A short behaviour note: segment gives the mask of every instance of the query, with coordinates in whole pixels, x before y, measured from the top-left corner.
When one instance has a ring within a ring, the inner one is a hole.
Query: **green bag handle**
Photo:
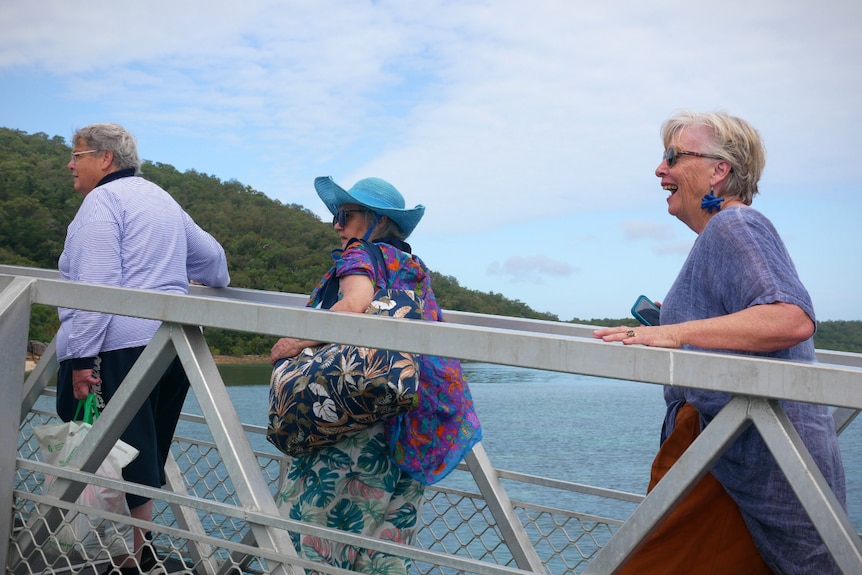
[[[85,399],[80,399],[75,414],[74,421],[78,421],[83,409],[83,413],[81,419],[84,423],[93,424],[95,420],[99,417],[98,400],[96,394],[91,392]]]

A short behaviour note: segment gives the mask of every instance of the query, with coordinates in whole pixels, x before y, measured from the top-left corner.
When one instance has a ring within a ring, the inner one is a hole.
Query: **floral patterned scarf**
[[[407,414],[396,417],[386,422],[385,429],[391,457],[400,468],[416,480],[428,486],[440,481],[456,467],[482,437],[481,427],[459,360],[434,356],[423,355],[419,357],[421,393],[418,406]],[[444,321],[431,286],[431,275],[424,263],[416,256],[409,253],[410,247],[402,242],[397,248],[387,242],[375,244],[382,252],[385,270],[375,265],[375,259],[358,240],[349,244],[312,293],[308,305],[312,307],[320,305],[327,283],[333,278],[361,274],[369,276],[377,289],[411,289],[424,300],[424,321]]]

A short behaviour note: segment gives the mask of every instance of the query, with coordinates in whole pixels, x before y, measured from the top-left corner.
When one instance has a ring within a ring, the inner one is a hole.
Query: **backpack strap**
[[[388,287],[389,281],[389,276],[382,250],[378,244],[363,239],[355,240],[362,243],[363,248],[370,257],[376,273],[381,271],[386,285],[383,287]],[[340,286],[340,282],[338,278],[333,275],[322,289],[321,306],[322,309],[328,309],[338,301]],[[354,242],[352,239],[348,244]]]
[[[364,239],[360,240],[365,250],[371,257],[375,270],[380,272],[384,279],[385,287],[389,287],[389,276],[382,250],[379,244],[368,241]]]

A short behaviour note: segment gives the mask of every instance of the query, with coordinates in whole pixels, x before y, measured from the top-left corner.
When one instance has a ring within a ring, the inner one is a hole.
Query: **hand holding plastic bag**
[[[90,559],[107,551],[110,556],[123,555],[134,549],[133,529],[130,525],[118,523],[69,510],[66,514],[66,521],[55,534],[59,550],[65,554],[73,552]],[[79,401],[76,419],[83,408],[83,420],[44,426],[34,427],[33,432],[40,446],[43,460],[49,464],[65,467],[90,429],[92,423],[98,416],[95,394],[90,394],[87,399]],[[131,516],[124,492],[88,484],[78,498],[77,504],[126,516]],[[138,450],[122,441],[118,440],[95,474],[114,479],[122,479],[122,469],[138,455]],[[54,476],[48,476],[44,484],[47,491],[53,483]]]

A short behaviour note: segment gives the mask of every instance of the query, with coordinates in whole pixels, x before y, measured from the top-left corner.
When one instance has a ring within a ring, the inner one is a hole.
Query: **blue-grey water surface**
[[[483,428],[485,448],[495,468],[637,493],[645,493],[651,462],[657,449],[664,410],[661,386],[480,363],[464,363],[464,369]],[[220,370],[243,423],[266,426],[269,365],[220,365]],[[842,435],[840,440],[847,476],[848,513],[857,529],[862,529],[862,418],[858,418]],[[198,412],[191,396],[187,409]],[[574,509],[583,512],[599,512],[592,509]]]

